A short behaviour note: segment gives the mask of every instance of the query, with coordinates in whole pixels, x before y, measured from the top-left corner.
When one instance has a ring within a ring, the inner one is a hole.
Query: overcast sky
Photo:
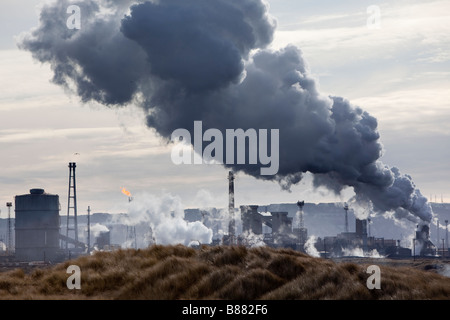
[[[67,212],[68,162],[77,162],[78,213],[83,215],[89,205],[94,212],[125,212],[128,198],[120,192],[124,186],[136,197],[143,193],[161,194],[167,192],[180,197],[185,207],[215,206],[226,207],[228,199],[227,170],[217,165],[174,165],[170,158],[170,149],[145,125],[142,110],[132,106],[112,109],[98,104],[82,104],[77,97],[50,82],[52,75],[50,67],[33,61],[30,53],[17,48],[16,37],[38,25],[38,6],[41,0],[1,0],[0,6],[0,217],[5,217],[6,202],[13,201],[15,195],[27,193],[30,188],[39,187],[60,196],[61,214]],[[390,166],[396,166],[411,176],[424,195],[450,202],[450,36],[450,1],[323,1],[269,0],[270,13],[278,22],[272,47],[279,48],[291,43],[300,48],[322,92],[345,97],[377,118],[381,140],[386,150],[382,161]],[[235,180],[236,205],[304,201],[314,202],[347,201],[353,190],[346,190],[340,198],[323,189],[314,190],[308,176],[289,192],[284,191],[274,182],[265,182],[239,174]],[[376,5],[380,12],[380,27],[374,29],[368,7]]]

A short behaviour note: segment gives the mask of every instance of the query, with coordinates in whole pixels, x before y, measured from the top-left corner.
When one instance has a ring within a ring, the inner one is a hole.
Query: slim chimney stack
[[[229,171],[228,179],[229,181],[229,217],[230,215],[229,229],[228,231],[230,239],[230,244],[234,244],[235,242],[235,222],[234,215],[235,211],[234,198],[234,173],[231,171]]]

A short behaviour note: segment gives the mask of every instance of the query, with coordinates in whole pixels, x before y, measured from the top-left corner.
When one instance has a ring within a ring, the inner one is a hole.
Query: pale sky
[[[49,66],[33,61],[30,53],[16,48],[15,37],[38,24],[38,0],[1,0],[0,5],[0,130],[0,217],[5,217],[6,202],[13,201],[15,195],[27,193],[30,188],[39,187],[60,196],[61,214],[66,214],[67,204],[69,161],[77,161],[78,214],[84,214],[89,205],[94,212],[126,212],[127,197],[120,192],[123,186],[137,197],[143,193],[161,194],[167,192],[180,197],[185,207],[215,206],[226,207],[228,199],[227,170],[218,165],[174,165],[170,158],[170,149],[144,123],[144,117],[138,108],[130,106],[114,110],[98,104],[83,105],[77,98],[50,82],[52,75]],[[272,47],[279,48],[291,43],[301,49],[312,73],[319,83],[322,92],[345,97],[377,118],[381,140],[386,150],[382,161],[410,175],[424,196],[450,201],[450,98],[450,1],[321,1],[269,0],[270,13],[278,22]],[[316,202],[346,201],[353,193],[349,189],[339,198],[324,189],[314,190],[308,176],[288,193],[273,182],[265,182],[239,174],[235,180],[236,205],[305,201]],[[380,10],[380,29],[369,28],[367,7],[376,5]]]

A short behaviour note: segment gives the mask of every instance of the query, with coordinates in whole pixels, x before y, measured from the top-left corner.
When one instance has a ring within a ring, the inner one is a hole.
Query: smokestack
[[[348,225],[348,212],[349,208],[347,202],[344,207],[345,213],[345,232],[347,233],[349,232]]]
[[[235,211],[234,198],[234,173],[231,171],[229,171],[228,179],[229,181],[229,214],[230,220],[229,225],[229,229],[228,231],[230,239],[230,244],[234,244],[235,234],[235,222],[234,215]]]
[[[439,226],[440,224],[438,219],[437,218],[437,223],[436,234],[437,242],[435,243],[439,243],[440,238],[439,237]]]
[[[449,248],[448,235],[448,220],[445,220],[446,228],[446,246],[447,250]]]
[[[304,201],[299,201],[298,200],[297,205],[299,208],[299,228],[304,228],[303,211]]]

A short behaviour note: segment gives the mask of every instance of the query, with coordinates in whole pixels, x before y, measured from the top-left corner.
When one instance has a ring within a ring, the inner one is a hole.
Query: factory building
[[[319,237],[315,245],[316,249],[320,252],[322,257],[338,257],[348,255],[348,252],[355,252],[355,249],[361,249],[364,254],[376,250],[380,255],[394,258],[395,257],[411,257],[411,249],[407,248],[401,247],[398,240],[372,237],[368,236],[367,229],[367,219],[355,219],[355,232],[343,232],[335,236]]]
[[[263,232],[263,220],[266,224],[266,219],[262,214],[258,212],[258,205],[250,205],[246,206],[240,206],[242,225],[242,229],[243,233],[250,232],[257,235],[261,235]]]
[[[101,231],[96,238],[95,241],[94,247],[96,247],[100,250],[108,250],[111,248],[110,231]]]
[[[88,254],[89,250],[87,245],[78,240],[78,233],[76,209],[76,199],[74,163],[70,163],[69,196],[68,211],[66,221],[67,226],[65,235],[61,234],[61,222],[59,196],[54,194],[50,194],[39,188],[31,189],[29,193],[15,196],[15,253],[6,251],[5,257],[18,261],[34,261],[59,262],[77,255]],[[236,219],[234,200],[234,173],[229,171],[229,204],[226,217],[221,211],[213,208],[209,210],[189,209],[185,210],[185,221],[200,221],[215,232],[212,244],[239,245],[251,245],[249,238],[256,239],[271,247],[283,247],[305,252],[305,245],[308,239],[308,230],[304,225],[303,214],[304,201],[297,201],[298,210],[293,218],[288,215],[293,210],[283,211],[287,208],[276,208],[270,211],[257,205],[250,205],[240,206],[240,219]],[[314,245],[323,257],[343,256],[347,252],[358,248],[365,253],[375,250],[381,255],[389,257],[412,257],[412,249],[400,247],[400,240],[378,238],[368,235],[368,219],[355,219],[355,232],[348,232],[348,206],[345,205],[345,231],[334,236],[319,237]],[[414,254],[422,256],[436,256],[437,248],[430,240],[430,230],[428,225],[422,225],[417,229],[414,244]],[[119,246],[111,244],[111,235],[109,231],[99,233],[95,240],[95,247],[99,250],[110,250]],[[88,213],[88,245],[90,234],[90,207]],[[68,236],[69,230],[74,232],[74,238]],[[134,227],[134,242],[136,247],[136,231]],[[224,221],[229,223],[224,227]],[[74,210],[73,216],[69,214]]]
[[[275,247],[285,247],[294,249],[300,251],[305,251],[305,244],[308,238],[307,228],[304,227],[302,214],[303,204],[299,202],[300,223],[294,227],[293,222],[293,218],[288,216],[288,212],[266,212],[264,211],[258,212],[259,206],[255,205],[240,206],[242,226],[242,234],[238,236],[238,243],[246,245],[246,237],[250,234],[254,236],[260,236],[261,240],[268,246]],[[338,257],[347,255],[356,250],[365,254],[375,250],[381,255],[395,258],[408,257],[412,257],[412,249],[401,247],[399,240],[379,238],[368,235],[368,219],[355,219],[355,232],[343,232],[334,236],[318,237],[315,245],[316,249],[320,252],[322,257]],[[417,237],[424,245],[420,245],[421,250],[420,255],[427,256],[434,254],[435,248],[429,240],[426,229],[422,228],[422,231],[417,233]]]
[[[421,256],[429,256],[436,255],[437,251],[435,246],[430,240],[430,230],[428,225],[424,225],[420,226],[419,225],[417,226],[418,230],[416,231],[415,246],[415,250],[417,248]]]
[[[295,250],[304,251],[304,246],[307,236],[306,228],[293,228],[293,219],[288,216],[288,212],[258,212],[259,205],[240,206],[242,225],[242,236],[237,238],[241,240],[238,242],[245,245],[245,236],[249,234],[260,236],[266,245],[273,247],[287,247],[295,249]],[[263,233],[263,226],[268,227],[270,231]]]

